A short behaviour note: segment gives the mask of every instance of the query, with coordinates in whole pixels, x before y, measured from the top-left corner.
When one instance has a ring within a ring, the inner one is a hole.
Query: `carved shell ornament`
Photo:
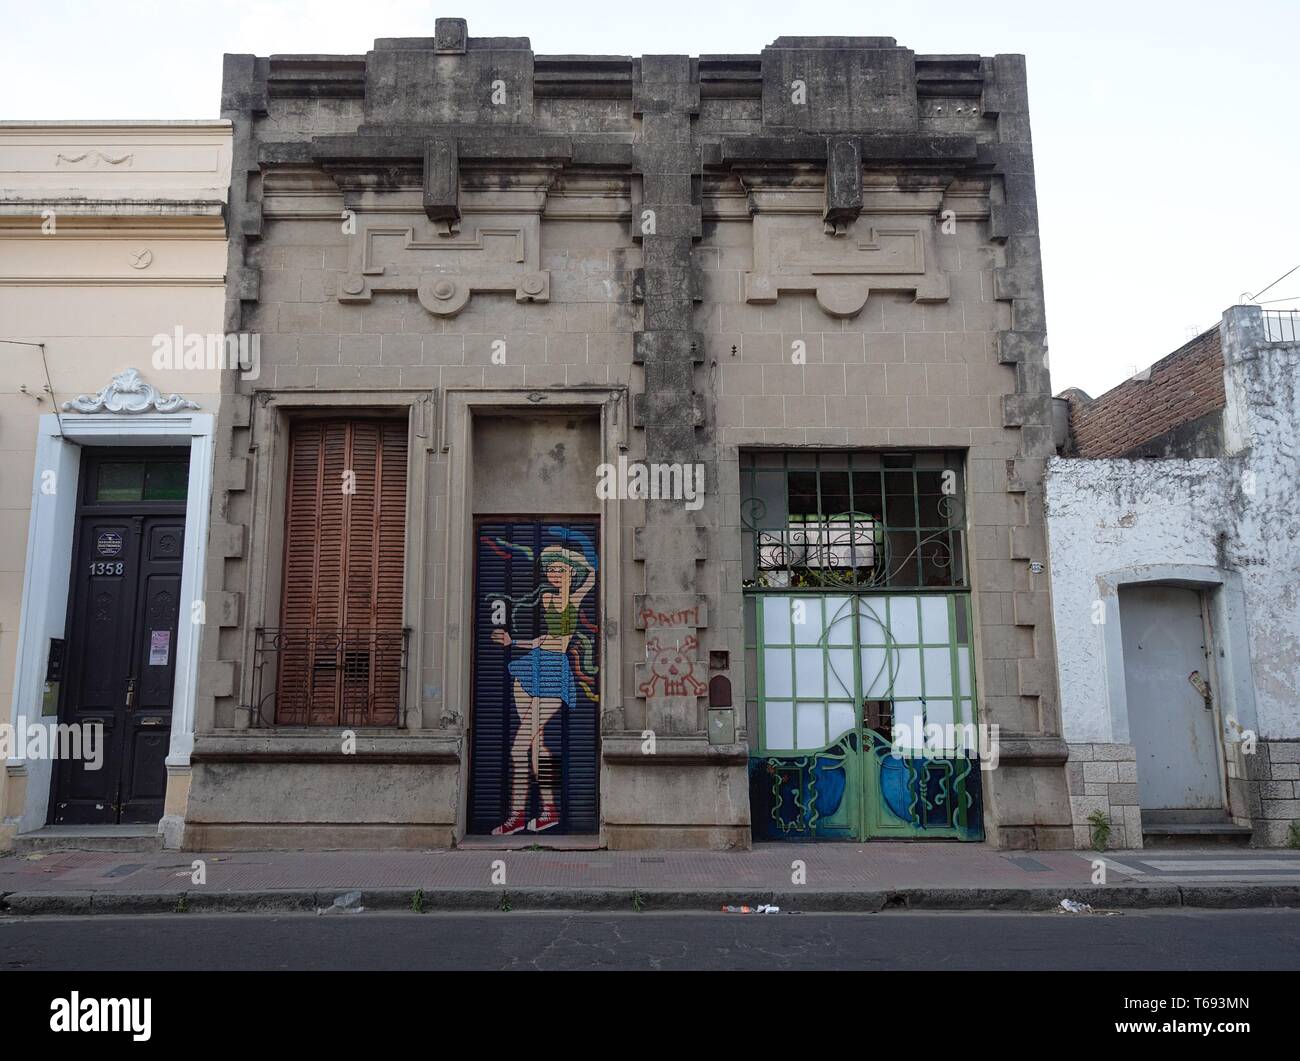
[[[175,394],[164,396],[152,385],[144,381],[136,368],[129,368],[113,377],[109,384],[94,396],[83,394],[74,400],[63,403],[62,409],[69,412],[92,413],[104,412],[133,414],[150,412],[169,413],[201,407],[197,403]]]

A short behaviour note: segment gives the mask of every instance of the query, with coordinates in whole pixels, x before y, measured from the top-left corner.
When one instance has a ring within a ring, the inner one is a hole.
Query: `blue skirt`
[[[565,706],[572,708],[576,703],[576,686],[570,662],[565,653],[533,647],[529,653],[509,664],[508,669],[511,675],[518,679],[524,691],[530,696],[546,698],[560,698]]]

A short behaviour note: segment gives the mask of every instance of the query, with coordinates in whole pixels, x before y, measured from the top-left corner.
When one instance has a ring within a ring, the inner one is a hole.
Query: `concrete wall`
[[[701,700],[638,694],[647,672],[646,625],[674,615],[670,636],[697,642],[694,666],[706,668],[710,651],[729,652],[732,688],[746,689],[741,603],[738,450],[744,446],[965,448],[982,719],[1002,728],[1001,768],[987,784],[987,831],[1002,846],[1060,846],[1070,841],[1046,582],[1041,474],[1051,450],[1050,398],[1024,67],[1021,57],[919,57],[887,38],[781,38],[759,56],[534,57],[526,38],[466,38],[463,22],[439,19],[435,37],[380,42],[364,57],[227,57],[222,113],[234,123],[236,154],[226,328],[260,333],[265,371],[256,384],[226,379],[208,580],[219,621],[206,630],[196,758],[194,846],[266,842],[266,763],[322,763],[311,784],[323,809],[298,835],[309,843],[376,819],[365,788],[334,768],[328,737],[266,728],[250,708],[253,629],[274,621],[277,506],[285,418],[303,407],[383,404],[407,411],[412,427],[407,603],[414,636],[405,730],[365,735],[376,760],[447,775],[445,804],[413,808],[389,839],[401,843],[413,826],[449,838],[462,831],[468,705],[466,512],[475,493],[507,490],[502,468],[486,468],[469,446],[471,417],[581,406],[600,422],[600,459],[704,465],[707,497],[697,512],[677,501],[601,500],[605,657],[602,697],[602,837],[613,846],[749,844],[746,716],[738,709],[724,744],[710,743]],[[641,753],[643,730],[660,735],[655,757]],[[804,84],[806,104],[791,102],[791,78]]]
[[[1295,783],[1290,770],[1300,739],[1300,561],[1295,542],[1300,532],[1300,500],[1295,492],[1300,346],[1265,342],[1260,309],[1240,306],[1228,309],[1221,324],[1227,451],[1222,457],[1189,460],[1053,459],[1048,463],[1047,490],[1054,609],[1064,731],[1071,748],[1071,791],[1077,837],[1085,843],[1085,818],[1093,809],[1110,810],[1113,822],[1127,825],[1119,842],[1140,846],[1140,828],[1135,828],[1136,801],[1114,801],[1091,761],[1097,758],[1133,760],[1122,699],[1123,661],[1107,646],[1108,622],[1118,616],[1115,593],[1121,583],[1150,579],[1200,585],[1206,593],[1213,623],[1231,816],[1254,827],[1257,843],[1283,843],[1286,823],[1300,817],[1300,793],[1271,782]],[[1247,729],[1261,741],[1258,755],[1244,755],[1241,741]],[[1280,776],[1274,776],[1269,763],[1286,764]]]
[[[532,513],[594,513],[598,500],[592,486],[601,465],[600,425],[596,417],[565,414],[547,416],[523,414],[516,416],[475,416],[473,428],[474,461],[476,467],[498,469],[497,473],[474,476],[473,510],[476,515]]]
[[[56,412],[65,401],[101,391],[115,375],[132,366],[164,394],[179,393],[215,414],[221,388],[218,368],[156,367],[154,336],[221,333],[226,248],[223,210],[230,174],[230,129],[223,122],[91,123],[4,122],[0,126],[0,338],[42,345],[0,344],[0,700],[27,717],[39,716],[39,707],[17,696],[15,674],[24,665],[44,678],[44,644],[39,659],[24,656],[19,640],[25,600],[47,597],[66,598],[66,564],[61,585],[23,585],[32,558],[31,528],[40,416]],[[44,805],[49,764],[30,764],[38,772],[29,791],[27,768],[11,760],[8,785],[0,788],[0,841],[13,832],[30,799]],[[183,809],[185,778],[177,778],[174,806]],[[75,483],[59,483],[58,488],[75,494]]]

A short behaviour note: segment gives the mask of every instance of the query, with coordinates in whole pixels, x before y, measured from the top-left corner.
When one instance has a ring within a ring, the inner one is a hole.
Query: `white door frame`
[[[209,413],[106,412],[45,414],[39,420],[17,650],[17,666],[11,712],[12,724],[40,720],[50,638],[66,637],[66,620],[82,447],[187,446],[190,456],[171,734],[167,770],[187,770],[193,745],[196,686],[201,633],[193,604],[202,600],[213,469],[214,416]],[[17,827],[20,834],[46,825],[51,793],[52,761],[11,758],[5,762],[8,774],[26,777],[26,796]]]

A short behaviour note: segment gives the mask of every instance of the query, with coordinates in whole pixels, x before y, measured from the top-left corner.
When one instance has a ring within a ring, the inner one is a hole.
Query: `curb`
[[[360,905],[367,911],[415,911],[418,893],[420,912],[488,912],[507,911],[594,912],[632,912],[638,895],[644,912],[719,912],[723,906],[772,904],[787,912],[996,911],[1044,912],[1056,909],[1065,897],[1090,905],[1096,910],[1171,909],[1245,909],[1300,908],[1300,885],[1143,885],[1077,888],[922,888],[867,891],[758,891],[511,888],[421,890],[409,887],[362,890]],[[193,891],[120,893],[102,892],[16,892],[0,895],[0,913],[12,916],[54,916],[243,913],[259,914],[310,913],[329,908],[348,888],[215,892]]]

